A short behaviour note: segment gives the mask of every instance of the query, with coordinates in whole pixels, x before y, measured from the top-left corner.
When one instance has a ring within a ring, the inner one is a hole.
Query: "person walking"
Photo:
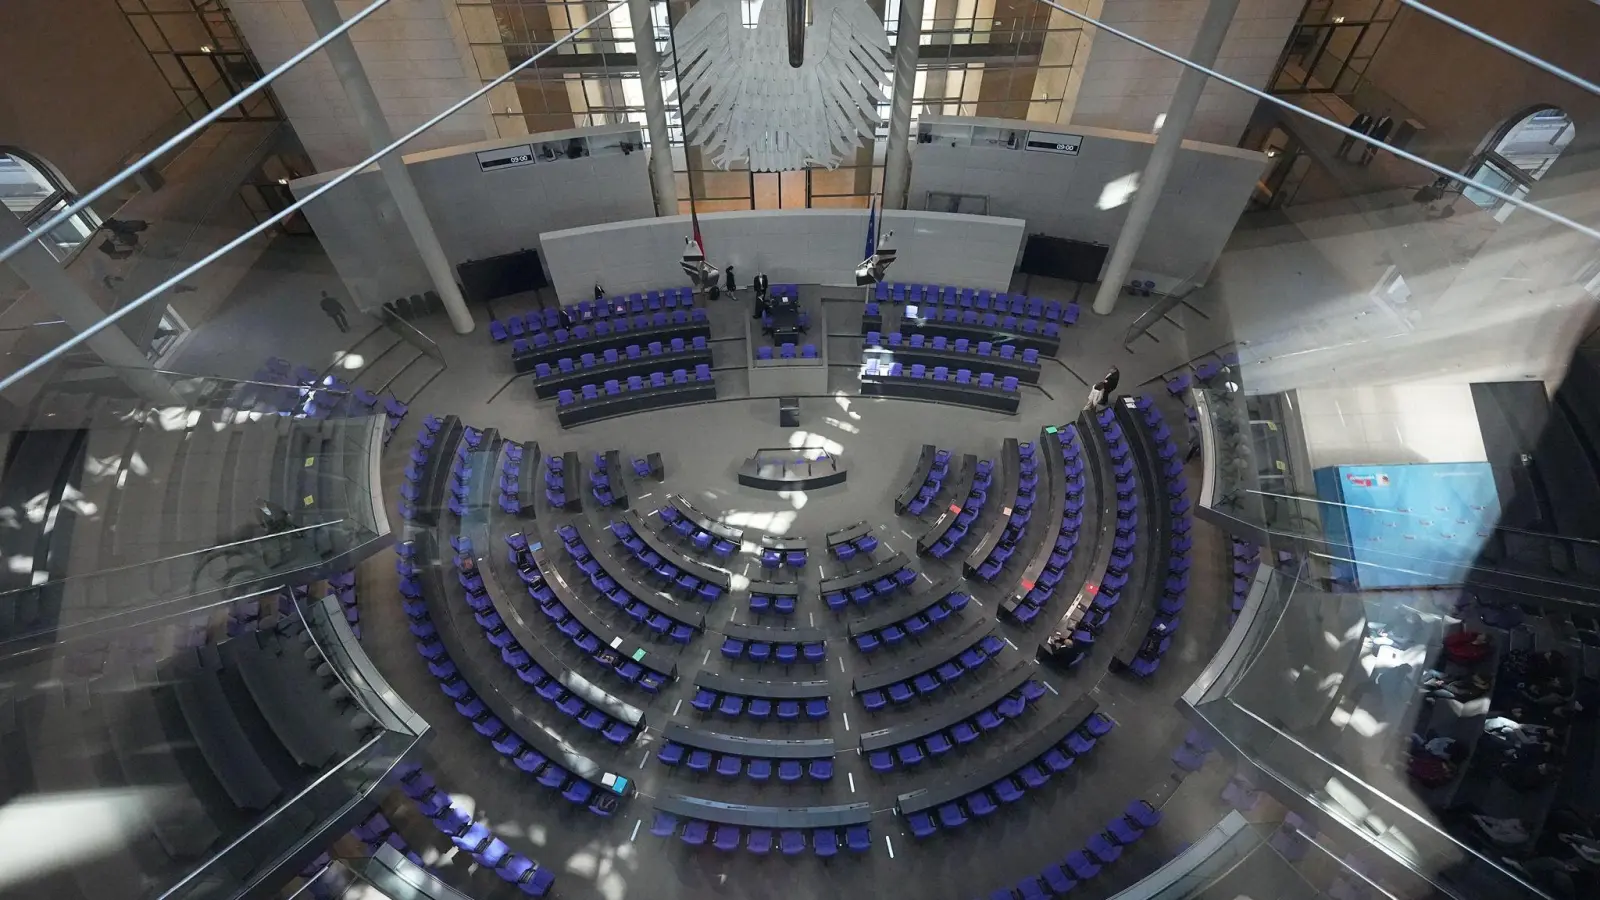
[[[737,291],[734,267],[729,265],[724,268],[725,280],[725,289],[732,299],[736,289]]]
[[[1349,128],[1363,135],[1367,135],[1370,131],[1374,122],[1373,118],[1369,113],[1361,112],[1349,123]],[[1335,155],[1343,160],[1356,141],[1354,136],[1346,134],[1339,145]]]
[[[1088,400],[1085,406],[1085,410],[1098,410],[1106,405],[1116,390],[1120,380],[1120,372],[1118,368],[1113,366],[1100,381],[1095,384],[1091,389]]]
[[[341,332],[349,332],[349,323],[344,309],[340,301],[323,289],[320,304],[321,309],[332,319]]]
[[[1369,136],[1379,143],[1385,141],[1393,130],[1394,122],[1392,116],[1386,115],[1376,121]],[[1360,160],[1360,165],[1369,166],[1379,149],[1376,143],[1370,143],[1366,145]]]

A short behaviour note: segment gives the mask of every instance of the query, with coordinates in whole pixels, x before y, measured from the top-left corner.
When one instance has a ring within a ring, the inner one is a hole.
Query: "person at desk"
[[[761,319],[766,313],[768,309],[767,298],[768,280],[764,273],[758,273],[752,281],[754,308],[753,319]]]
[[[1107,405],[1114,394],[1120,381],[1120,372],[1118,368],[1113,366],[1100,381],[1092,387],[1085,408],[1086,410],[1097,411]]]
[[[1071,636],[1059,631],[1054,631],[1046,638],[1046,645],[1052,657],[1067,667],[1072,667],[1080,662],[1092,646],[1093,640],[1079,640],[1080,636],[1087,636],[1081,631]]]

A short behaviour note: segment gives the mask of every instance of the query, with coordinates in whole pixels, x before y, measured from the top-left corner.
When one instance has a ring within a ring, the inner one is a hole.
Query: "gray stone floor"
[[[1019,723],[914,774],[878,776],[850,749],[840,750],[833,782],[825,787],[731,785],[676,773],[648,758],[700,667],[727,672],[715,630],[730,621],[751,621],[742,590],[720,600],[708,611],[708,631],[679,652],[680,682],[653,698],[609,680],[607,688],[646,709],[651,729],[624,751],[585,744],[610,769],[638,778],[641,792],[611,821],[574,809],[505,762],[455,714],[412,647],[396,598],[392,557],[385,553],[363,565],[359,585],[367,650],[394,686],[436,728],[427,766],[442,784],[514,847],[559,872],[555,895],[576,898],[786,897],[979,896],[1033,874],[1072,851],[1136,796],[1165,804],[1167,821],[1079,894],[1106,896],[1152,871],[1221,817],[1219,763],[1180,782],[1168,757],[1188,730],[1173,703],[1218,646],[1226,628],[1229,582],[1226,538],[1197,523],[1193,584],[1181,632],[1160,671],[1146,683],[1105,672],[1129,615],[1116,614],[1097,654],[1073,674],[1043,673],[1053,693]],[[512,380],[508,350],[479,333],[462,337],[431,327],[451,367],[413,402],[411,423],[426,413],[453,413],[513,440],[538,440],[544,453],[660,452],[666,464],[666,483],[635,486],[634,507],[647,513],[671,490],[748,531],[803,535],[820,546],[823,533],[864,519],[879,529],[885,553],[903,549],[912,558],[920,524],[894,514],[892,499],[906,484],[921,443],[993,457],[1005,437],[1036,441],[1040,426],[1074,418],[1089,380],[1113,360],[1124,367],[1124,387],[1185,362],[1173,354],[1183,341],[1147,341],[1132,365],[1118,358],[1122,327],[1086,315],[1059,363],[1047,363],[1041,390],[1027,392],[1017,417],[929,404],[854,396],[851,368],[836,367],[829,396],[804,399],[800,429],[779,428],[772,399],[744,399],[740,372],[718,371],[719,402],[640,414],[562,431],[548,401],[534,402],[529,384]],[[1030,726],[1088,692],[1119,725],[1089,757],[1043,790],[958,833],[917,842],[893,809],[894,794],[946,778],[1021,741]],[[764,859],[689,847],[650,836],[651,796],[672,790],[727,801],[778,805],[868,801],[874,807],[872,852],[825,863],[810,857]],[[740,462],[759,446],[825,446],[842,456],[851,473],[845,486],[783,496],[740,487],[733,476]],[[814,590],[804,590],[796,618],[834,634],[825,671],[835,685],[831,716],[824,724],[796,726],[795,734],[828,733],[847,749],[860,731],[916,712],[871,719],[847,690],[851,672],[869,663],[843,639],[844,624],[822,608]],[[391,817],[443,874],[480,897],[507,895],[492,873],[476,872],[397,798]],[[740,306],[726,303],[713,310],[718,369],[744,359]],[[1067,590],[1028,630],[1002,621],[1007,660],[1027,659],[1073,591]],[[829,354],[835,363],[858,358],[857,324],[840,304],[828,304]],[[965,617],[992,619],[999,587],[977,586]],[[407,426],[388,451],[385,484],[397,484],[412,428]],[[716,720],[706,727],[758,737],[786,733],[781,726]],[[801,582],[812,589],[820,571],[838,568],[817,551]],[[935,560],[912,563],[934,580],[951,570]],[[548,532],[567,515],[541,509],[538,527]],[[472,652],[491,652],[480,634],[463,635]],[[498,535],[514,526],[497,513],[491,527]],[[581,514],[602,525],[608,517],[592,508]],[[742,575],[754,562],[742,556],[732,568]],[[675,718],[696,723],[692,709]],[[937,703],[961,703],[956,693]]]

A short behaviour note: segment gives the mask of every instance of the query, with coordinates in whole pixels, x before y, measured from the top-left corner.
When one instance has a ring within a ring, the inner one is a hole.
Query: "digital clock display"
[[[534,164],[535,158],[530,145],[519,145],[517,146],[486,151],[481,151],[476,154],[479,166],[483,172]]]

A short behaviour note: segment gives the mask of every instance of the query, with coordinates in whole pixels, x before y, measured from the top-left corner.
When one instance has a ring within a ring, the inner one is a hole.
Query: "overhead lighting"
[[[1341,15],[1332,17],[1332,23],[1337,24],[1341,24],[1345,22],[1345,16]]]
[[[281,185],[289,185],[289,179],[285,177],[281,177],[276,180]]]
[[[214,52],[212,46],[208,45],[202,45],[199,51],[205,54],[210,54]]]

